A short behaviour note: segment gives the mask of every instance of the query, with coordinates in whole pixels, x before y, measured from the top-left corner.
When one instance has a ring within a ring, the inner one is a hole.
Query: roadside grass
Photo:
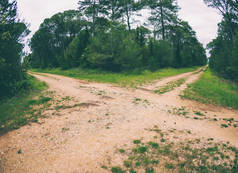
[[[37,110],[33,110],[33,106],[48,104],[46,103],[52,99],[48,97],[41,94],[41,91],[47,89],[47,85],[44,83],[39,81],[33,77],[32,76],[28,76],[28,80],[30,84],[31,88],[30,90],[19,94],[16,96],[12,98],[3,100],[0,101],[0,134],[4,134],[6,132],[10,130],[17,129],[21,126],[25,125],[26,124],[30,121],[37,121],[37,114],[38,116],[41,110],[41,109]]]
[[[167,83],[166,85],[154,91],[156,94],[163,94],[167,92],[171,91],[175,88],[179,87],[183,84],[184,84],[186,80],[183,78],[181,79]]]
[[[187,133],[188,136],[193,135],[185,131],[178,131],[175,129],[169,131],[163,131],[156,128],[154,128],[149,131],[159,133],[161,137],[157,136],[151,141],[147,141],[134,142],[133,140],[132,146],[126,149],[123,149],[123,152],[116,152],[124,158],[122,162],[117,165],[111,165],[111,164],[104,166],[104,169],[109,169],[113,173],[124,173],[128,172],[132,173],[141,172],[151,173],[160,172],[176,172],[180,173],[195,172],[201,172],[206,173],[219,172],[230,173],[238,171],[238,149],[233,147],[229,143],[221,142],[217,143],[211,138],[194,139],[190,138],[182,140],[177,137],[174,133]],[[161,134],[165,134],[162,138]]]
[[[114,73],[96,70],[89,70],[77,68],[66,70],[62,70],[58,68],[52,69],[31,69],[31,71],[35,72],[48,73],[61,75],[79,79],[98,82],[107,83],[111,83],[121,85],[119,86],[134,87],[139,86],[145,83],[171,76],[187,72],[195,71],[199,67],[190,67],[192,68],[187,68],[175,69],[171,68],[159,70],[160,71],[153,72],[146,70],[139,73]]]
[[[198,101],[204,103],[220,105],[226,107],[231,107],[237,109],[238,109],[238,85],[222,79],[216,76],[208,69],[202,74],[202,75],[200,79],[194,83],[190,85],[187,86],[189,87],[185,90],[183,95],[180,96],[183,98],[190,99]]]

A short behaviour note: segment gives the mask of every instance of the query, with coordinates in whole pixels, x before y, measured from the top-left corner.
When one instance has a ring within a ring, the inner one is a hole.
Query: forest
[[[224,1],[210,0],[204,0],[206,4],[210,7],[217,9],[223,17],[221,22],[218,25],[218,35],[216,39],[215,39],[207,45],[208,50],[209,49],[211,57],[210,58],[210,68],[216,72],[220,76],[233,81],[238,82],[238,2],[235,0]]]
[[[142,0],[138,1],[130,0],[94,0],[90,1],[79,1],[79,6],[78,10],[71,10],[56,14],[50,18],[44,20],[39,29],[33,36],[30,45],[32,52],[25,60],[34,68],[51,68],[60,67],[64,69],[75,67],[79,67],[91,69],[98,69],[115,72],[136,71],[143,69],[156,70],[167,67],[172,67],[179,68],[183,67],[200,66],[207,63],[205,51],[202,45],[197,39],[195,33],[188,23],[178,18],[178,12],[179,8],[175,0],[166,0],[162,1],[152,0]],[[144,23],[140,24],[136,21],[143,11],[149,14],[148,17],[142,16]]]
[[[24,71],[29,68],[57,68],[68,69],[78,67],[84,69],[99,69],[105,71],[120,73],[121,72],[132,72],[146,70],[154,71],[168,67],[179,68],[205,65],[208,61],[205,50],[202,44],[198,40],[195,32],[187,22],[182,20],[178,16],[179,7],[176,0],[141,0],[137,1],[133,0],[79,0],[77,10],[70,10],[58,13],[47,19],[40,25],[39,29],[33,36],[30,42],[31,53],[25,56],[23,50],[24,45],[22,41],[29,33],[28,26],[17,17],[17,1],[2,0],[0,5],[1,9],[0,14],[0,68],[1,74],[0,78],[1,88],[0,97],[8,96],[12,96],[22,89],[27,89],[29,86],[26,73]],[[219,27],[217,38],[208,44],[206,48],[210,51],[209,64],[210,68],[220,76],[233,81],[237,82],[238,70],[238,43],[237,36],[238,32],[237,17],[238,2],[234,0],[204,0],[205,4],[210,7],[217,9],[223,17]]]

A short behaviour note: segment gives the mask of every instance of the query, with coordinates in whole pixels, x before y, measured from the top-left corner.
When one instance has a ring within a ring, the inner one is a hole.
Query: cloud
[[[216,37],[217,33],[217,28],[218,30],[217,24],[221,21],[221,17],[215,9],[209,8],[204,4],[203,0],[178,0],[178,4],[181,8],[179,15],[182,19],[189,22],[189,23],[196,32],[199,40],[201,42],[206,46],[206,44]]]

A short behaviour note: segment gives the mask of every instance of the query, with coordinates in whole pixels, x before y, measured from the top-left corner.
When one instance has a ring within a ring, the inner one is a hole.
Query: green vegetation
[[[10,0],[1,0],[0,3],[0,61],[0,101],[4,98],[10,97],[24,90],[28,89],[29,86],[24,73],[21,66],[21,59],[20,55],[23,54],[23,49],[22,38],[28,34],[27,26],[17,18],[17,4],[16,0],[8,1]]]
[[[42,105],[47,106],[47,103],[52,99],[48,97],[41,94],[41,91],[47,88],[46,84],[35,79],[34,77],[28,76],[27,80],[30,84],[31,88],[29,91],[25,91],[24,93],[19,94],[14,97],[5,100],[0,102],[0,110],[1,114],[0,119],[0,134],[5,132],[9,130],[16,129],[23,125],[27,124],[30,121],[37,122],[37,118],[40,114],[43,108],[38,106]],[[39,109],[33,109],[35,105]]]
[[[77,67],[91,69],[98,69],[113,72],[125,72],[140,71],[144,69],[155,71],[160,69],[172,67],[177,68],[206,65],[207,61],[205,51],[202,45],[198,40],[195,33],[189,24],[178,17],[179,8],[176,0],[163,0],[165,1],[153,0],[80,0],[78,10],[70,10],[58,13],[44,20],[39,29],[33,36],[30,43],[32,53],[25,58],[24,64],[32,68],[59,68],[68,69]],[[149,11],[145,17],[144,24],[137,23],[134,16],[139,15],[145,8]],[[132,28],[132,20],[134,23]]]
[[[183,78],[181,79],[167,83],[166,85],[154,91],[155,93],[159,94],[163,94],[167,92],[171,91],[175,88],[180,86],[185,83],[185,79]]]
[[[210,7],[217,9],[222,16],[222,20],[218,25],[218,29],[217,38],[213,39],[207,46],[207,47],[210,51],[210,55],[211,55],[210,59],[209,64],[212,70],[216,71],[216,73],[225,78],[233,81],[238,82],[238,23],[238,12],[237,14],[238,8],[238,1],[236,0],[225,0],[227,1],[219,0],[204,0],[205,3]]]
[[[66,70],[62,70],[58,68],[54,69],[32,69],[33,72],[39,72],[46,73],[57,74],[84,80],[100,82],[111,83],[117,84],[123,86],[128,86],[135,87],[142,84],[167,77],[187,72],[193,71],[197,69],[197,67],[191,67],[189,68],[174,69],[172,68],[164,69],[154,72],[148,71],[144,71],[140,73],[114,73],[102,71],[94,70],[89,70],[77,68]]]
[[[228,143],[219,143],[213,142],[213,138],[205,139],[191,139],[177,140],[176,135],[178,133],[187,133],[184,131],[178,131],[175,129],[168,131],[162,131],[157,128],[155,128],[150,131],[166,134],[166,139],[162,143],[159,139],[155,139],[144,144],[143,142],[139,143],[133,142],[133,147],[126,150],[122,153],[117,154],[123,154],[125,159],[121,167],[118,166],[112,167],[111,171],[114,173],[121,172],[134,172],[134,173],[143,171],[154,173],[159,170],[163,170],[165,172],[181,172],[185,173],[190,172],[201,172],[208,173],[219,172],[230,173],[238,171],[238,149],[228,145]],[[191,132],[186,135],[191,135]],[[110,167],[110,165],[106,167]]]
[[[187,89],[184,91],[184,95],[182,97],[195,100],[204,103],[216,104],[219,105],[233,108],[238,109],[238,85],[222,79],[213,74],[209,69],[207,69],[200,79],[193,84],[189,85]]]

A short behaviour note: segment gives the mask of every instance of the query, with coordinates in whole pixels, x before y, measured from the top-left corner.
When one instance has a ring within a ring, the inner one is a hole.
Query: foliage
[[[145,0],[138,1],[132,0],[80,0],[78,10],[71,10],[56,14],[42,23],[39,30],[35,33],[31,41],[32,54],[28,58],[28,64],[34,68],[44,68],[59,67],[64,68],[81,67],[91,69],[99,69],[114,72],[121,72],[147,69],[150,70],[156,70],[167,67],[175,67],[179,68],[184,67],[198,66],[206,64],[206,55],[204,49],[197,39],[195,33],[187,23],[178,19],[177,13],[179,9],[175,0],[171,1]],[[151,12],[148,18],[150,27],[143,26],[131,27],[136,15],[140,15],[141,10],[148,8]],[[149,30],[153,27],[153,31]]]
[[[17,93],[18,91],[27,87],[24,74],[22,71],[20,62],[23,46],[21,43],[23,37],[28,34],[28,31],[26,25],[17,19],[17,4],[15,0],[10,2],[7,0],[2,0],[0,3],[0,101],[4,97],[11,96]]]
[[[218,35],[216,39],[215,39],[211,42],[207,46],[210,51],[211,56],[210,57],[210,67],[215,71],[221,76],[227,79],[238,82],[238,50],[237,52],[238,46],[238,12],[237,14],[238,6],[238,2],[235,0],[204,0],[207,5],[213,8],[215,8],[220,12],[223,17],[218,29]]]

